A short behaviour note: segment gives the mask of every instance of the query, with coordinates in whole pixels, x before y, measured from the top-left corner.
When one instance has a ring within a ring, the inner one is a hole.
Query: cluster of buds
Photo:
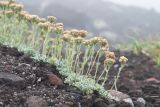
[[[106,58],[104,62],[105,66],[107,67],[111,67],[115,62],[115,56],[114,52],[106,51],[105,54],[105,58]]]
[[[67,30],[63,32],[64,39],[72,43],[78,44],[78,45],[84,42],[84,37],[86,36],[83,36],[87,34],[83,34],[86,32],[81,30],[80,31],[76,30]],[[67,40],[66,38],[67,36]],[[73,34],[73,32],[74,32],[74,33]]]
[[[15,3],[17,1],[15,0],[9,0],[10,3]]]
[[[55,22],[56,18],[55,16],[48,16],[47,18],[47,22],[48,21],[51,23]]]
[[[84,30],[82,30],[72,29],[71,31],[70,29],[70,34],[74,37],[79,37],[83,38],[86,37],[86,36],[88,32]]]
[[[19,13],[19,17],[22,19],[27,21],[31,23],[36,23],[37,24],[41,22],[41,23],[45,23],[46,21],[46,19],[42,18],[40,18],[40,17],[36,15],[32,15],[25,11],[22,11]]]
[[[39,18],[39,22],[44,23],[46,22],[46,19],[44,18]]]
[[[0,3],[0,7],[4,9],[9,7],[9,4],[11,4],[7,1],[1,1]]]
[[[22,11],[22,10],[24,6],[20,4],[13,3],[12,2],[9,6],[13,11],[17,13]]]
[[[38,25],[39,27],[42,31],[46,31],[46,32],[50,31],[51,27],[51,23],[50,22],[46,22],[44,23],[40,22]]]
[[[123,65],[125,65],[126,64],[128,60],[125,56],[121,56],[119,59],[119,62]]]
[[[8,18],[11,18],[14,14],[14,12],[12,11],[5,11],[4,15],[5,14]]]
[[[86,39],[82,42],[87,46],[92,46],[96,44],[94,44],[95,42],[94,43],[92,39],[94,38],[92,38],[90,39]]]
[[[3,3],[5,1],[11,3],[15,3],[17,1],[15,0],[2,0]]]
[[[32,21],[32,14],[31,16],[28,12],[24,11],[22,11],[19,13],[19,17],[22,19],[27,21],[31,23]]]
[[[63,26],[64,28],[63,23],[56,23],[55,25],[54,23],[54,28],[53,28],[56,33],[58,34],[62,34],[64,29]]]
[[[66,33],[64,33],[62,37],[62,39],[66,42],[70,42],[70,41],[73,37],[70,35]]]
[[[21,19],[25,19],[26,17],[26,15],[30,14],[26,11],[21,11],[19,14],[19,15]]]
[[[98,44],[102,47],[106,47],[104,48],[108,47],[108,43],[106,39],[102,37],[93,37],[95,38],[91,38],[90,41],[91,43],[96,45],[97,44]]]
[[[85,38],[79,37],[75,38],[73,38],[73,42],[79,45],[79,44],[83,43],[84,39]]]
[[[32,23],[34,23],[38,24],[40,19],[37,15],[30,15],[30,19]]]
[[[102,46],[103,47],[107,47],[108,49],[108,43],[106,39],[102,37],[98,37],[98,44]]]
[[[67,30],[62,33],[68,34],[74,37],[75,38],[79,37],[83,38],[86,37],[87,33],[87,31],[83,30],[71,29],[72,30]]]

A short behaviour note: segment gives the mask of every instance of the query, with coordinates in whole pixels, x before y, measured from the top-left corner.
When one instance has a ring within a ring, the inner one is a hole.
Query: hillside
[[[141,36],[143,35],[147,36],[148,35],[152,35],[160,32],[159,26],[160,24],[160,13],[156,12],[154,9],[150,10],[147,10],[142,8],[130,6],[117,5],[117,4],[110,2],[105,2],[101,0],[86,0],[75,0],[68,0],[64,2],[65,1],[55,0],[48,0],[42,1],[38,0],[30,1],[29,2],[25,0],[18,0],[25,4],[27,10],[34,14],[37,13],[41,16],[45,17],[48,15],[54,15],[58,17],[59,21],[63,22],[66,26],[68,28],[76,28],[85,29],[95,34],[99,34],[106,35],[113,41],[117,38],[123,39],[127,37],[128,38],[127,34],[131,36],[136,34]]]

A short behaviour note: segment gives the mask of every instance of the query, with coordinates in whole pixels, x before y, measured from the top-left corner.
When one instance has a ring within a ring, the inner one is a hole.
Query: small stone
[[[19,63],[18,66],[26,66],[30,67],[30,65],[25,63]]]
[[[54,74],[48,74],[48,77],[50,84],[57,86],[62,86],[63,85],[63,81],[58,77]]]
[[[119,66],[120,65],[116,64],[115,63],[114,68],[118,68]]]
[[[42,98],[38,96],[32,96],[28,98],[26,102],[27,106],[28,107],[48,107],[47,102]]]
[[[15,86],[19,88],[24,88],[25,84],[25,80],[17,75],[13,74],[6,73],[2,72],[0,72],[0,83],[3,84],[8,85]]]
[[[131,106],[129,107],[134,107],[134,106],[133,102],[131,98],[126,98],[128,99],[123,99],[124,102],[129,104]]]
[[[144,107],[146,103],[146,102],[142,97],[138,97],[140,98],[137,98],[137,102],[136,102],[139,107]]]
[[[42,78],[38,78],[37,82],[41,82],[42,80]]]
[[[38,68],[36,67],[31,68],[34,70],[35,70]]]
[[[27,73],[24,72],[21,74],[25,75]]]
[[[134,107],[134,105],[132,100],[129,95],[123,93],[115,90],[108,90],[108,91],[114,97],[119,99],[118,103],[121,103],[127,106],[126,107]],[[129,106],[128,106],[129,105]],[[119,107],[119,106],[118,106]],[[124,107],[125,107],[125,106]]]
[[[29,86],[26,88],[30,89],[33,87]]]
[[[3,104],[3,102],[0,102],[1,107]]]

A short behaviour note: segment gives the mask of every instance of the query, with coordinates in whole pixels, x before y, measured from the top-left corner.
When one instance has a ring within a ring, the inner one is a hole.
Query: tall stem
[[[94,65],[95,65],[97,57],[98,57],[101,50],[101,47],[96,54],[96,55],[93,61],[91,66],[87,75],[89,75],[90,74],[92,70]]]
[[[91,67],[94,55],[94,46],[91,51],[91,55],[89,56],[90,58],[89,66],[88,67],[86,75],[90,74],[89,73],[90,67]]]
[[[98,59],[96,65],[96,70],[94,76],[94,81],[96,79],[98,71],[100,64],[99,59],[100,61],[100,57],[103,55],[101,53],[98,57]]]
[[[117,82],[120,76],[120,74],[122,70],[124,67],[124,65],[120,65],[122,66],[119,68],[117,76],[115,76],[115,79],[113,84],[111,88],[111,91],[114,87],[117,92]]]

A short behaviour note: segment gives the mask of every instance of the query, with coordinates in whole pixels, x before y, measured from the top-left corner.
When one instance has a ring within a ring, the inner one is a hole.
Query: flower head
[[[97,37],[98,40],[98,44],[102,46],[103,47],[108,47],[108,43],[106,39],[102,37]]]
[[[80,37],[84,38],[87,34],[87,31],[83,30],[72,29],[71,31],[70,29],[70,34],[74,37]]]
[[[11,9],[17,13],[18,12],[22,11],[22,10],[24,6],[20,4],[12,3],[11,2],[10,7]]]
[[[110,58],[106,58],[104,61],[105,68],[106,67],[110,67],[116,62],[115,59]]]
[[[106,51],[105,52],[105,57],[108,58],[115,59],[115,55],[114,52]]]
[[[41,22],[38,24],[40,29],[46,31],[50,31],[50,27],[51,23],[49,22],[41,23]]]
[[[63,23],[57,23],[55,24],[54,25],[54,31],[58,34],[62,34],[64,29],[63,26],[64,28]]]
[[[5,8],[9,6],[9,2],[7,1],[1,1],[0,3],[0,7]]]
[[[93,46],[94,44],[91,39],[84,39],[83,41],[84,45],[89,46]]]
[[[68,34],[63,34],[62,38],[65,42],[69,42],[72,36]]]
[[[38,23],[39,21],[39,17],[36,15],[30,15],[31,21],[33,23]]]
[[[56,18],[55,16],[47,16],[47,21],[49,21],[51,23],[55,22]]]
[[[26,11],[22,11],[19,13],[19,17],[25,20],[27,14],[30,14]]]
[[[119,59],[119,62],[124,65],[125,64],[126,64],[128,60],[125,56],[121,56]]]
[[[92,43],[96,45],[98,42],[98,37],[94,37],[90,39]]]
[[[44,18],[39,18],[39,22],[44,23],[46,22],[46,19]]]
[[[12,11],[5,11],[5,15],[9,18],[11,18],[14,14],[14,12]]]
[[[80,44],[83,42],[83,38],[81,37],[76,37],[78,38],[73,38],[74,42],[79,45]]]

